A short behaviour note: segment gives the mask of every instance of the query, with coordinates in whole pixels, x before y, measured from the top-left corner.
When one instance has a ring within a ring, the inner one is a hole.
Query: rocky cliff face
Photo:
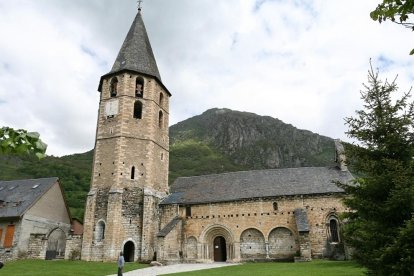
[[[266,116],[261,116],[251,113],[234,111],[227,109],[211,109],[198,116],[193,117],[170,127],[170,141],[172,145],[190,140],[202,142],[224,154],[234,163],[250,169],[311,166],[328,166],[333,165],[335,151],[333,139],[304,130],[298,129],[277,119]]]

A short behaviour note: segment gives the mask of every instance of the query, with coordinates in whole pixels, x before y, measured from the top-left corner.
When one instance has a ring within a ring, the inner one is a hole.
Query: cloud
[[[213,107],[224,107],[272,116],[299,127],[333,137],[345,138],[344,117],[350,116],[361,106],[359,91],[366,78],[370,58],[385,76],[392,80],[398,73],[398,84],[404,92],[410,87],[413,79],[413,63],[408,53],[414,44],[414,40],[409,31],[394,24],[379,24],[369,19],[369,13],[376,5],[376,1],[263,1],[151,0],[143,3],[143,16],[163,81],[172,93],[169,122],[173,124]],[[48,154],[60,155],[86,151],[93,148],[99,95],[96,91],[100,76],[109,72],[136,12],[136,1],[94,0],[29,1],[0,1],[0,69],[0,124],[39,132],[43,140],[49,144]]]

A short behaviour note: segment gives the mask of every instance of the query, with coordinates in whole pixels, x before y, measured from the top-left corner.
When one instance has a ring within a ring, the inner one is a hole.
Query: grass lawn
[[[180,275],[185,276],[205,276],[217,276],[221,275],[232,276],[254,276],[258,275],[263,276],[320,276],[363,276],[365,270],[357,265],[356,263],[348,261],[335,261],[315,260],[311,262],[297,263],[248,263],[240,265],[206,270],[182,273],[170,274],[176,276]]]
[[[5,266],[0,271],[0,275],[39,276],[45,276],[49,275],[60,276],[71,276],[75,275],[82,276],[84,275],[89,276],[100,276],[112,274],[117,274],[117,264],[115,263],[94,262],[74,261],[54,260],[50,261],[40,260],[20,260],[5,263]],[[147,267],[148,265],[133,263],[126,263],[125,265],[124,272],[140,268]]]

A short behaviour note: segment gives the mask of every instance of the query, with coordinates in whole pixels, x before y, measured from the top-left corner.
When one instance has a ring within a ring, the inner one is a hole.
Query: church
[[[344,191],[335,185],[335,181],[346,183],[353,179],[345,164],[343,148],[339,141],[335,140],[337,167],[308,167],[232,172],[220,174],[178,178],[172,185],[168,186],[169,158],[169,100],[172,95],[162,81],[141,14],[139,9],[110,72],[100,78],[98,89],[100,96],[91,186],[87,197],[81,255],[84,261],[115,261],[122,250],[126,261],[156,261],[164,263],[189,262],[234,262],[258,260],[310,260],[314,258],[346,258],[347,250],[341,238],[341,225],[340,214],[348,211],[343,204]]]

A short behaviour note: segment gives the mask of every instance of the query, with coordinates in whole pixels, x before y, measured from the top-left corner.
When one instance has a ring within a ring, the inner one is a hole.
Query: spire
[[[138,11],[140,12],[141,11],[141,7],[143,0],[139,0],[137,1],[138,7]]]
[[[161,79],[150,43],[143,20],[141,15],[140,6],[139,7],[138,12],[125,39],[114,64],[110,72],[110,74],[123,70],[131,70],[140,73],[146,74],[155,77],[160,81]]]

